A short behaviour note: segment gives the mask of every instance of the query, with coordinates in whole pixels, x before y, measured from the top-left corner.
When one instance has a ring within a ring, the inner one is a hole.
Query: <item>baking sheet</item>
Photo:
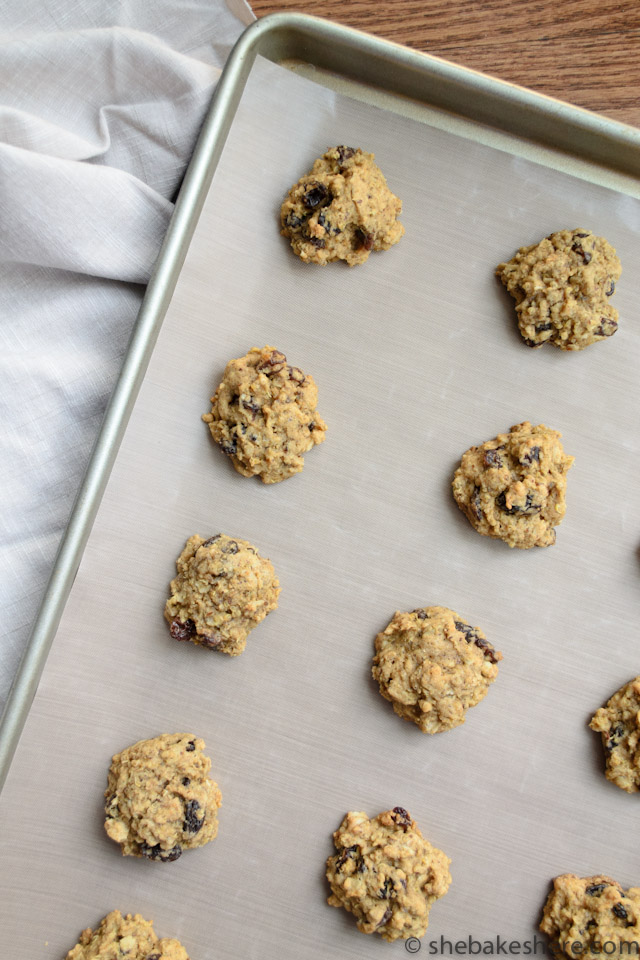
[[[325,859],[332,851],[331,834],[349,808],[373,813],[402,804],[453,862],[451,891],[434,906],[422,950],[441,937],[532,941],[552,876],[562,872],[610,874],[626,886],[640,881],[635,843],[637,800],[604,781],[599,738],[585,727],[591,713],[640,668],[635,627],[639,620],[638,421],[637,379],[640,339],[633,311],[639,295],[639,201],[332,93],[260,59],[252,73],[180,277],[0,802],[0,955],[14,959],[63,956],[83,929],[115,907],[153,918],[158,935],[181,938],[193,959],[404,956],[405,947],[358,934],[351,916],[326,906]],[[102,798],[110,755],[138,739],[183,729],[204,737],[224,798],[217,841],[167,866],[123,857],[102,831]],[[430,739],[396,717],[369,677],[374,636],[398,609],[447,604],[482,629],[504,655],[498,681],[460,729]],[[328,440],[307,456],[304,473],[272,488],[237,475],[199,420],[229,358],[266,343],[274,344],[317,380]],[[616,246],[625,270],[614,300],[622,320],[615,338],[577,355],[525,349],[515,327],[512,303],[492,273],[496,263],[553,230],[578,225],[605,236]],[[521,552],[476,535],[450,497],[450,480],[462,451],[527,418],[559,429],[576,462],[569,476],[568,509],[554,548]],[[370,149],[404,204],[406,235],[396,247],[353,270],[337,264],[316,270],[295,260],[276,228],[282,195],[326,148],[339,142]],[[251,540],[274,564],[282,585],[279,608],[252,634],[244,656],[232,660],[170,639],[161,614],[176,557],[189,535],[221,531]]]

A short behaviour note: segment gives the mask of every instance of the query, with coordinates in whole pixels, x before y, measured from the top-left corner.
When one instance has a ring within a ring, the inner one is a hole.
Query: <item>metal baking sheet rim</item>
[[[3,786],[96,514],[209,187],[253,63],[259,54],[274,62],[301,61],[362,84],[449,112],[596,164],[633,179],[640,179],[640,131],[584,110],[451,63],[322,19],[300,14],[281,13],[266,17],[249,26],[238,40],[223,71],[181,189],[179,199],[140,310],[123,365],[63,540],[26,650],[0,721],[0,790]]]

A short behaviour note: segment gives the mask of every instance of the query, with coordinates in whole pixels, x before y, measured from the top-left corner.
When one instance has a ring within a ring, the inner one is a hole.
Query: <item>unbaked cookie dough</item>
[[[365,262],[371,250],[385,250],[399,241],[405,230],[397,218],[402,208],[401,200],[389,190],[384,176],[374,161],[374,155],[347,146],[339,146],[329,150],[315,162],[310,173],[302,177],[290,190],[281,208],[281,233],[289,239],[293,250],[304,262],[323,265],[331,261],[344,260],[351,266]]]
[[[627,944],[637,943],[640,938],[640,888],[631,888],[626,892],[613,880],[606,876],[597,876],[582,878],[572,874],[566,874],[556,878],[545,905],[540,930],[551,938],[553,945],[574,960],[576,956],[612,955],[616,956],[637,955],[637,949],[621,946]],[[615,950],[607,947],[603,950],[603,944],[614,944]],[[575,944],[580,944],[579,948],[571,949]]]
[[[433,734],[450,729],[464,723],[467,709],[476,705],[486,696],[490,685],[498,675],[498,661],[502,658],[477,627],[472,627],[455,612],[445,607],[433,606],[406,612],[396,612],[388,627],[376,636],[372,675],[379,685],[382,696],[392,703],[394,711],[402,718],[413,722],[425,733]]]
[[[604,707],[597,710],[589,725],[592,730],[601,733],[606,761],[605,776],[626,792],[632,793],[640,791],[640,676],[630,681],[615,693]]]
[[[163,862],[175,861],[184,850],[202,846],[215,838],[218,831],[217,811],[221,804],[221,794],[217,784],[208,777],[211,760],[203,754],[204,741],[188,733],[175,733],[137,742],[113,757],[108,776],[108,785],[105,794],[105,828],[109,837],[121,845],[123,855],[131,855]]]
[[[205,540],[197,534],[191,537],[176,562],[178,575],[170,584],[171,595],[165,605],[164,615],[169,624],[171,636],[178,641],[187,641],[234,656],[241,654],[245,648],[248,635],[277,605],[280,588],[272,563],[259,555],[256,548],[247,541],[222,534],[218,534]]]
[[[575,459],[565,454],[560,440],[561,434],[542,425],[533,426],[527,421],[511,427],[510,431],[465,452],[453,480],[453,492],[456,502],[479,534],[503,540],[511,547],[526,549],[536,546],[547,546],[556,542],[555,526],[560,523],[565,513],[566,474]]]
[[[105,917],[94,932],[90,927],[82,932],[79,942],[66,954],[66,960],[189,960],[186,950],[176,939],[158,939],[151,923],[138,914],[123,916],[118,910],[114,910]]]
[[[303,455],[325,439],[326,425],[316,410],[318,394],[314,379],[297,367],[288,365],[286,356],[271,346],[253,348],[243,357],[231,360],[226,367],[222,381],[211,399],[212,410],[202,417],[209,427],[213,439],[230,458],[236,470],[245,477],[258,476],[265,484],[277,483],[301,471],[304,465]]]
[[[558,231],[534,245],[522,247],[511,260],[498,266],[496,272],[515,301],[520,333],[529,347],[539,347],[547,342],[567,351],[577,351],[613,335],[618,328],[618,314],[608,301],[621,274],[621,266],[615,250],[606,240],[584,229]]]
[[[326,874],[332,893],[328,900],[329,905],[344,908],[355,916],[359,931],[366,933],[377,933],[387,941],[422,937],[428,926],[430,908],[436,900],[446,893],[451,882],[449,870],[450,861],[441,850],[434,847],[425,839],[407,811],[399,806],[370,819],[364,812],[349,812],[333,836],[338,853],[327,860]]]

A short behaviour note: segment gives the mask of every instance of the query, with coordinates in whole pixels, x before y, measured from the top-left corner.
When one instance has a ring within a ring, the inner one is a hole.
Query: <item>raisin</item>
[[[542,508],[542,504],[535,503],[534,499],[532,494],[527,494],[525,505],[521,512],[525,515],[531,516],[541,512]]]
[[[500,468],[504,466],[504,462],[497,449],[493,449],[485,452],[484,457],[484,465],[488,468]]]
[[[256,368],[258,372],[267,374],[276,373],[280,371],[286,363],[286,356],[279,351],[273,350],[268,357],[261,361],[257,368]]]
[[[624,920],[628,919],[628,915],[627,911],[623,905],[617,902],[612,908],[612,912],[619,918]]]
[[[324,228],[327,234],[332,234],[336,235],[342,232],[339,227],[332,226],[331,222],[326,218],[326,211],[322,209],[318,216],[317,221],[318,225]]]
[[[495,650],[492,645],[482,638],[478,637],[474,641],[475,645],[482,651],[485,657],[493,663],[497,663],[499,658],[496,655]]]
[[[527,494],[524,506],[513,504],[509,509],[506,504],[506,493],[504,490],[496,499],[496,503],[500,510],[510,516],[517,514],[521,514],[524,516],[530,516],[540,512],[542,508],[542,504],[536,504],[531,493]]]
[[[475,515],[477,520],[480,521],[483,519],[483,512],[482,507],[480,501],[480,487],[475,487],[470,503],[472,509]]]
[[[382,887],[379,891],[378,896],[382,899],[388,899],[393,896],[395,891],[394,886],[394,881],[390,878],[386,878]]]
[[[356,249],[364,249],[369,251],[373,248],[374,242],[374,235],[361,228],[357,228],[355,232]]]
[[[212,649],[217,648],[222,643],[224,638],[219,634],[215,633],[211,634],[206,634],[202,633],[198,635],[198,642],[203,646]]]
[[[185,748],[187,752],[191,752],[195,751],[196,747],[195,744],[195,740],[190,740],[187,744],[186,748]]]
[[[260,412],[261,408],[258,404],[254,403],[252,400],[248,400],[241,397],[239,402],[241,407],[246,410],[252,413],[254,416]]]
[[[393,814],[392,818],[398,826],[402,827],[404,833],[406,832],[411,823],[411,818],[407,810],[401,807],[394,807],[392,813]]]
[[[183,833],[196,834],[202,827],[204,823],[204,815],[201,819],[197,816],[197,812],[200,808],[200,803],[195,799],[188,801],[185,805],[185,818],[183,824]]]
[[[237,443],[236,438],[232,438],[229,442],[223,442],[219,443],[222,450],[225,454],[231,457],[236,455],[237,451]]]
[[[612,278],[610,281],[610,286],[608,290],[606,291],[605,295],[608,297],[612,296],[615,291],[616,286],[615,282]]]
[[[235,541],[231,540],[228,544],[225,545],[223,549],[223,553],[227,554],[236,555],[239,551],[239,544]]]
[[[331,202],[332,196],[328,188],[323,184],[319,182],[313,182],[308,185],[305,193],[302,199],[304,203],[308,208],[313,209],[321,205],[323,206]]]
[[[382,926],[385,925],[392,916],[392,911],[390,907],[385,910],[384,914],[378,925],[377,923],[376,929],[378,929]]]
[[[580,239],[585,238],[589,236],[589,233],[581,232],[575,232],[573,237],[582,238]]]
[[[594,884],[587,886],[585,890],[586,894],[593,896],[599,896],[609,885],[601,882],[600,884]]]
[[[455,628],[460,632],[463,633],[467,642],[472,642],[477,635],[476,629],[469,625],[461,621],[454,621]]]
[[[536,325],[535,328],[536,333],[540,333],[548,331],[553,329],[553,324],[550,322],[544,322],[546,323]]]
[[[611,751],[618,746],[620,741],[625,735],[625,729],[622,724],[618,723],[609,731],[606,737],[605,748],[606,750]]]
[[[316,425],[315,422],[312,422],[308,424],[308,428],[311,432],[315,429]]]
[[[354,148],[342,145],[336,147],[337,152],[340,163],[344,163],[348,159],[354,156],[355,152],[356,152]]]
[[[325,242],[324,238],[315,237],[314,236],[309,237],[309,241],[312,245],[318,249],[325,249]]]
[[[535,348],[542,345],[535,341],[527,338],[523,338],[524,343],[529,347],[531,348]]]
[[[182,780],[182,785],[185,786],[189,786],[191,781],[189,777],[183,777]]]
[[[427,614],[425,610],[423,609],[418,609],[414,611],[413,611],[416,615],[419,620],[426,620],[427,618]]]
[[[146,960],[161,960],[161,955],[157,953],[153,953],[155,954],[151,954],[146,957]]]
[[[296,367],[289,367],[289,379],[299,383],[304,383],[305,377],[303,371]]]
[[[576,242],[572,246],[571,250],[581,257],[586,266],[592,259],[592,254],[584,249],[580,244]],[[581,237],[587,235],[577,234],[575,236]]]
[[[467,643],[474,643],[492,663],[497,663],[498,659],[495,653],[495,648],[486,640],[479,635],[476,629],[467,624],[460,621],[454,621],[457,630],[464,634]]]
[[[196,633],[196,627],[194,621],[188,618],[185,622],[175,619],[170,623],[170,633],[173,638],[180,641],[186,641],[191,639]]]
[[[144,842],[140,845],[140,852],[142,856],[148,859],[164,862],[171,862],[176,860],[182,855],[182,847],[178,844],[169,850],[163,850],[159,844],[151,846]]]
[[[614,334],[618,327],[618,323],[612,319],[602,317],[600,326],[595,331],[596,336],[608,337]]]
[[[340,855],[336,858],[335,865],[336,870],[340,870],[340,869],[348,859],[353,859],[356,853],[357,854],[359,849],[357,845],[352,846],[344,849]]]
[[[218,540],[223,535],[219,533],[209,538],[200,545],[203,547],[208,547]]]
[[[296,229],[304,225],[308,219],[308,215],[301,217],[292,212],[290,212],[287,216],[285,221],[285,225],[291,229]]]
[[[538,463],[540,462],[540,446],[533,446],[521,456],[520,462],[525,465],[530,466],[535,462]]]

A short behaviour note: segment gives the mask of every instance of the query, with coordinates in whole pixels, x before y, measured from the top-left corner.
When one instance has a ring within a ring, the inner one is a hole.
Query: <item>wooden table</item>
[[[456,0],[306,0],[250,0],[257,16],[279,11],[296,11],[325,17],[530,88],[633,125],[640,127],[640,0]]]

